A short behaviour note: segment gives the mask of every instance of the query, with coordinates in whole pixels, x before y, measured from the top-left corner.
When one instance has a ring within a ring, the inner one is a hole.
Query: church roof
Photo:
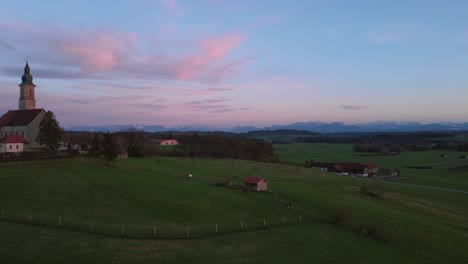
[[[29,109],[27,110],[11,110],[9,111],[0,118],[0,128],[10,126],[26,126],[30,124],[44,109]]]
[[[4,137],[0,140],[0,143],[20,143],[27,144],[29,143],[26,139],[19,135],[8,135]]]

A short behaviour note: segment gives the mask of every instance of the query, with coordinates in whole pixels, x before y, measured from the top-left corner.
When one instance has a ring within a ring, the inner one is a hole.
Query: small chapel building
[[[36,140],[39,129],[39,125],[46,114],[46,112],[43,108],[37,109],[36,107],[35,90],[36,85],[33,82],[33,78],[30,72],[30,68],[28,62],[27,62],[24,69],[24,73],[22,77],[22,81],[19,85],[20,89],[19,106],[18,110],[10,110],[0,118],[0,142],[5,142],[10,141],[13,137],[15,141],[28,142],[28,144],[24,144],[23,151],[33,151],[39,149],[41,146]]]

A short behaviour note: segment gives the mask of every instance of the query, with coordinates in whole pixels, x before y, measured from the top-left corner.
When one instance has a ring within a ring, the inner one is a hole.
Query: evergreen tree
[[[59,125],[59,123],[52,111],[48,111],[40,123],[39,128],[38,135],[37,133],[36,141],[40,143],[41,145],[45,145],[48,150],[53,151],[57,150],[62,137],[63,132]]]
[[[107,161],[113,161],[117,158],[118,154],[118,151],[116,143],[113,138],[112,134],[109,132],[104,135],[103,146],[103,154],[104,156]]]
[[[99,157],[102,153],[102,145],[100,140],[99,135],[98,133],[94,133],[93,141],[93,145],[91,149],[91,154],[96,157]]]

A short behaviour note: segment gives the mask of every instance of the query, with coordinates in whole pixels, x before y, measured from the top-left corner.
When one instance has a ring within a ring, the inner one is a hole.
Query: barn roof
[[[379,167],[375,164],[370,162],[366,163],[363,163],[361,164],[365,166],[369,169],[374,169]]]
[[[26,139],[19,135],[8,135],[4,137],[0,140],[0,143],[22,143],[27,144],[29,143]]]
[[[263,180],[267,182],[269,181],[265,179],[260,177],[252,176],[250,176],[248,177],[243,180],[244,182],[245,183],[256,184],[261,181]]]
[[[1,127],[12,126],[26,126],[30,124],[44,109],[30,109],[26,110],[11,110],[9,111],[0,118],[0,129]]]

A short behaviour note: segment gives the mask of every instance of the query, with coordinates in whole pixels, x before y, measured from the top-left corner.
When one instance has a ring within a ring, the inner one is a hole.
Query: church
[[[30,68],[27,61],[23,72],[22,81],[19,85],[20,91],[19,102],[19,106],[18,110],[10,110],[0,118],[0,153],[13,152],[34,151],[40,149],[41,145],[36,140],[39,129],[39,125],[46,114],[45,109],[36,109],[35,88],[36,86],[33,82],[33,78],[30,72]]]

